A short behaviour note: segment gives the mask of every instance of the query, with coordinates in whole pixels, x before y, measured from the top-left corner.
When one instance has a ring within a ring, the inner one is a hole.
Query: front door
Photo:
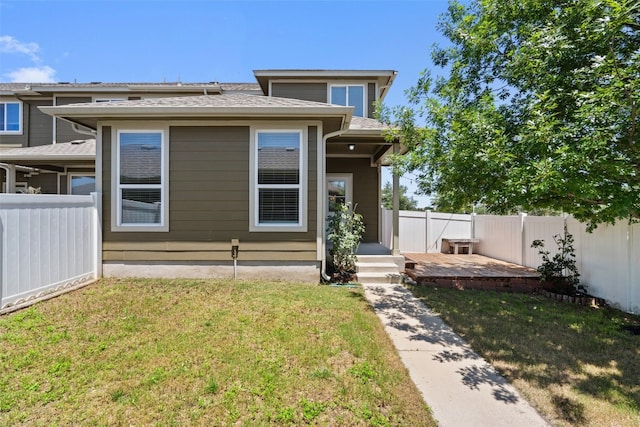
[[[327,174],[327,216],[331,215],[335,212],[337,205],[348,203],[352,203],[352,181],[353,179],[352,174]]]

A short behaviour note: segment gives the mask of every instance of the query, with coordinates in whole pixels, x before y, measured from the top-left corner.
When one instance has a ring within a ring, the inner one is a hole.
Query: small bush
[[[533,248],[538,248],[538,252],[542,257],[543,261],[541,265],[537,267],[541,282],[551,285],[551,291],[569,295],[586,292],[586,287],[580,283],[580,274],[577,270],[573,235],[568,232],[565,224],[563,235],[558,234],[553,237],[558,249],[557,253],[550,257],[550,251],[544,249],[544,240],[534,240],[531,246]]]
[[[339,280],[343,282],[348,282],[353,272],[355,272],[356,252],[365,230],[362,215],[356,212],[355,205],[352,210],[350,203],[336,205],[336,212],[328,218],[328,239],[331,245],[330,254],[333,267],[337,273]]]

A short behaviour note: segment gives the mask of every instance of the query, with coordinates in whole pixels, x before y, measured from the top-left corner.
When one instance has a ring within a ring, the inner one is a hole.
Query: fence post
[[[91,196],[93,200],[92,217],[93,262],[94,266],[94,271],[93,275],[94,279],[100,278],[102,275],[102,252],[101,213],[101,200],[100,193],[92,192]]]
[[[425,213],[425,244],[424,248],[425,248],[424,252],[429,254],[430,250],[430,244],[429,244],[432,233],[432,211],[428,209]]]
[[[628,222],[627,229],[627,304],[626,311],[631,313],[634,312],[632,285],[633,277],[632,263],[633,259],[632,255],[633,235],[633,231],[632,224]]]
[[[476,218],[477,215],[474,211],[471,215],[471,238],[475,238],[476,236],[475,232]]]
[[[521,250],[520,253],[520,260],[518,264],[524,265],[526,258],[526,251],[528,250],[527,245],[525,239],[525,224],[527,213],[522,212],[519,214],[520,218],[520,232],[519,234]]]

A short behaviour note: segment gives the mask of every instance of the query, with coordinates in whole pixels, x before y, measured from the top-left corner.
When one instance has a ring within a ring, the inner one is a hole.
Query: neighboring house
[[[38,107],[82,103],[96,103],[138,100],[143,98],[200,95],[210,93],[247,93],[263,94],[258,84],[178,83],[109,83],[93,82],[88,84],[68,83],[0,83],[0,192],[24,192],[28,187],[39,188],[43,194],[82,194],[93,190],[95,165],[95,142],[80,144],[86,140],[95,140],[95,132],[62,120],[54,118],[40,111]]]
[[[74,96],[76,103],[61,102],[57,94],[48,105],[38,102],[37,115],[43,122],[42,113],[52,116],[56,146],[60,146],[59,128],[80,130],[96,145],[95,188],[102,201],[102,255],[104,275],[147,275],[151,268],[158,275],[187,276],[196,268],[208,276],[229,265],[232,239],[239,239],[239,258],[244,268],[252,267],[260,277],[285,277],[316,281],[324,264],[326,218],[336,200],[355,203],[366,224],[365,242],[380,242],[380,169],[386,154],[400,144],[386,141],[382,124],[373,119],[374,101],[383,99],[397,72],[384,70],[254,70],[258,85],[182,85],[195,91],[180,94],[175,85],[146,96],[140,91],[133,97],[111,92],[104,99]],[[15,150],[0,152],[0,161],[43,171],[45,164],[56,165],[43,160],[27,162],[26,154]],[[57,171],[59,192],[63,194],[63,175],[73,183],[71,162]],[[30,152],[29,136],[13,136],[11,140],[2,135],[2,145],[14,141]],[[92,142],[68,143],[68,147],[90,146]],[[75,90],[89,90],[91,85],[72,85]],[[19,94],[24,112],[28,97]]]

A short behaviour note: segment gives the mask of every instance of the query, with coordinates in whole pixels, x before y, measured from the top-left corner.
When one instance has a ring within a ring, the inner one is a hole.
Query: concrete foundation
[[[203,262],[177,263],[145,261],[146,262],[103,262],[103,277],[110,277],[174,278],[211,278],[234,279],[234,274],[232,262],[217,263]],[[238,261],[236,270],[237,280],[249,280],[253,279],[304,282],[309,283],[320,283],[320,263],[314,262],[244,262]]]

